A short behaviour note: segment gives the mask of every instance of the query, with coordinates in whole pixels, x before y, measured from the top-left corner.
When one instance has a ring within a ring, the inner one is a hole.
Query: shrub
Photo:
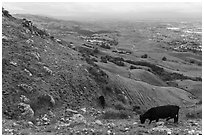
[[[194,60],[190,60],[190,63],[194,64],[196,62]]]
[[[104,114],[103,113],[103,118],[106,119],[128,119],[129,117],[130,116],[131,116],[130,112],[126,110],[117,110],[112,108],[108,108],[108,110],[107,108]]]
[[[110,86],[106,86],[105,89],[109,92],[113,92]]]
[[[100,82],[108,83],[108,76],[105,72],[98,68],[99,67],[93,66],[95,67],[89,67],[88,70],[91,75],[94,76],[95,79]]]
[[[142,58],[147,58],[148,56],[149,55],[145,54],[140,57]]]
[[[202,62],[198,62],[198,66],[202,66]]]
[[[121,61],[114,61],[114,65],[115,64],[119,66],[125,66],[125,63]]]
[[[50,39],[54,40],[54,36],[50,36]]]
[[[97,54],[98,52],[99,54],[99,49],[97,48],[96,47],[93,51],[93,53]]]
[[[8,11],[3,8],[2,7],[2,12],[4,16],[9,17],[11,16]]]
[[[168,59],[165,57],[163,57],[162,60],[165,61]]]
[[[133,112],[135,112],[137,114],[142,114],[144,111],[140,108],[141,107],[136,105],[132,107]]]
[[[106,63],[107,63],[107,58],[103,56],[101,56],[101,62]]]
[[[202,104],[202,100],[201,100],[195,104],[200,105]]]
[[[132,65],[131,64],[130,69],[137,69],[137,67],[136,67]]]

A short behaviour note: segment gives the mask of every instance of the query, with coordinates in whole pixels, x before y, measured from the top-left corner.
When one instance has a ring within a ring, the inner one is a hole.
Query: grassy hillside
[[[174,54],[159,47],[156,42],[149,40],[149,31],[146,29],[156,23],[143,23],[139,22],[134,24],[119,23],[111,22],[107,24],[103,22],[99,23],[81,23],[73,21],[66,21],[45,17],[30,15],[17,15],[14,17],[7,11],[2,8],[2,117],[3,119],[2,134],[72,134],[76,135],[81,134],[155,134],[170,134],[165,131],[158,132],[153,130],[157,123],[153,123],[152,125],[140,124],[139,115],[151,107],[170,104],[181,106],[179,122],[176,126],[172,121],[167,122],[160,120],[165,123],[164,128],[170,130],[172,134],[192,134],[187,131],[196,130],[193,134],[200,134],[201,128],[201,122],[200,118],[202,113],[202,102],[200,96],[202,93],[202,83],[201,72],[202,64],[195,64],[202,59],[198,56],[192,55],[188,59],[194,58],[195,62],[188,62],[184,56],[179,54]],[[99,96],[103,96],[105,100],[105,108],[103,109],[103,103],[99,100]],[[193,124],[197,124],[196,127],[192,125],[192,121],[188,120],[189,118],[194,119]],[[163,56],[167,57],[166,61],[161,60]],[[139,110],[133,111],[135,107]]]
[[[117,89],[118,94],[124,92],[125,95],[129,97],[134,105],[137,105],[142,106],[143,109],[148,109],[154,106],[164,105],[169,104],[174,104],[185,107],[196,103],[199,100],[191,99],[191,97],[192,95],[186,91],[173,87],[163,87],[155,86],[145,83],[146,82],[137,81],[118,75],[113,75],[108,72],[106,73],[111,75],[110,78],[113,84]]]

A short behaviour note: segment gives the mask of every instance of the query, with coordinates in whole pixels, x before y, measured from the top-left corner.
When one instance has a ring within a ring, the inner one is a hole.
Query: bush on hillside
[[[132,65],[131,64],[130,69],[138,69],[138,68]]]
[[[3,8],[2,7],[2,12],[4,16],[9,17],[11,16],[9,12]]]
[[[145,54],[140,57],[142,58],[147,58],[148,56],[149,55]]]
[[[198,62],[198,66],[202,66],[202,62]]]
[[[108,75],[103,71],[97,67],[89,67],[88,70],[90,74],[92,74],[93,77],[94,75],[95,80],[100,81],[98,82],[108,83]]]
[[[95,48],[93,51],[93,53],[98,54],[100,52],[98,48]]]
[[[168,59],[165,57],[163,57],[162,60],[165,61]]]
[[[106,63],[107,63],[107,58],[103,56],[101,56],[101,62]]]

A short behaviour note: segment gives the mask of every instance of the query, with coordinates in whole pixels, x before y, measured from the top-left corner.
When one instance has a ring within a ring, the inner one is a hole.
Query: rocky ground
[[[57,116],[57,114],[50,112],[45,114],[39,118],[37,118],[35,122],[28,121],[22,120],[17,121],[13,120],[3,119],[2,123],[3,123],[2,133],[5,135],[46,135],[50,134],[51,135],[64,135],[68,134],[73,135],[202,135],[202,123],[201,119],[189,119],[183,120],[185,119],[179,120],[178,124],[173,123],[173,120],[169,120],[168,122],[161,120],[158,122],[153,122],[149,125],[147,120],[145,124],[140,124],[139,120],[138,115],[133,115],[135,116],[127,119],[104,119],[101,117],[106,110],[99,110],[92,108],[82,108],[77,111],[76,110],[68,109],[60,116]]]

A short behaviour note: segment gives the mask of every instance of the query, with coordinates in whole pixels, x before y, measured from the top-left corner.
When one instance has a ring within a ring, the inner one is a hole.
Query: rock
[[[167,131],[167,135],[171,135],[173,133],[171,131]]]
[[[137,125],[138,123],[139,122],[134,122],[133,125]]]
[[[95,123],[101,126],[104,124],[99,120],[96,120]]]
[[[66,127],[70,126],[70,123],[62,123],[57,126],[61,127]]]
[[[82,112],[85,113],[86,113],[86,108],[81,108],[80,110],[84,111]]]
[[[28,125],[31,126],[35,125],[32,123],[34,122],[29,121],[28,120]]]
[[[109,129],[116,127],[115,126],[115,124],[113,123],[107,123],[108,130]]]
[[[188,131],[188,134],[193,135],[195,134],[195,130],[192,130]]]
[[[45,125],[49,125],[50,123],[50,119],[49,119],[47,114],[45,114],[41,119],[41,124]]]
[[[39,53],[35,52],[31,52],[30,54],[34,56],[38,61],[40,61],[40,57]]]
[[[2,40],[4,41],[8,41],[10,39],[8,37],[2,34]]]
[[[18,107],[22,113],[21,112],[21,117],[25,119],[32,119],[34,116],[34,112],[30,106],[29,104],[21,103],[20,104],[19,102]]]
[[[30,98],[29,100],[26,96],[22,95],[20,97],[21,102],[28,104],[30,103]]]
[[[55,117],[55,115],[50,109],[48,112],[49,117]]]
[[[25,41],[27,42],[25,43],[29,43],[28,44],[35,42],[33,40],[29,39]]]
[[[73,116],[73,114],[78,114],[78,111],[67,108],[65,111],[65,115],[68,116]]]
[[[86,123],[86,121],[84,117],[85,116],[83,116],[80,114],[74,114],[73,117],[69,118],[73,121],[71,122],[78,123]]]
[[[198,126],[200,124],[196,123],[192,123],[191,126]]]
[[[47,74],[52,75],[53,74],[52,70],[45,66],[43,66],[43,68],[46,72]]]
[[[28,73],[29,76],[32,76],[32,74],[29,70],[25,69],[23,70],[27,73]]]
[[[10,64],[16,67],[17,65],[17,63],[12,61],[11,60]]]
[[[19,123],[18,125],[15,121],[12,126],[15,127],[15,126],[19,126]]]
[[[202,135],[202,131],[197,131],[197,135]]]
[[[164,126],[164,122],[158,122],[157,121],[156,126],[160,126],[163,127]]]
[[[129,130],[130,129],[126,127],[125,130],[125,132]]]
[[[39,121],[35,123],[37,124],[36,125],[40,126],[41,124],[41,122]]]
[[[21,88],[19,89],[21,89],[28,93],[31,93],[33,89],[32,87],[26,84],[21,84],[17,86]]]
[[[112,133],[109,129],[107,132],[108,135],[111,135]]]

